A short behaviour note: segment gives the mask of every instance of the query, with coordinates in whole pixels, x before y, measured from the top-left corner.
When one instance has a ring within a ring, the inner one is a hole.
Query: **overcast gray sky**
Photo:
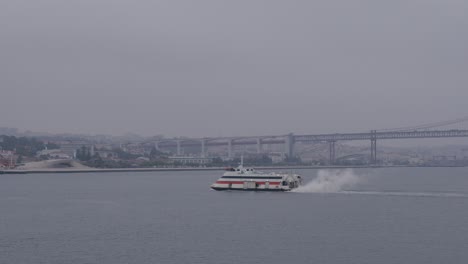
[[[390,1],[362,0],[306,0],[302,1],[246,0],[149,1],[139,0],[0,0],[0,125],[40,131],[120,134],[134,132],[144,135],[163,134],[169,136],[232,136],[262,134],[347,132],[410,125],[450,119],[468,115],[468,2],[459,0],[394,0]]]

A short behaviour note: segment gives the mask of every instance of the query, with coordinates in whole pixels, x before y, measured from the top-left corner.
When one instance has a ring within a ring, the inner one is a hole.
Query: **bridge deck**
[[[167,139],[158,143],[159,147],[172,147],[177,146],[177,141],[179,141],[182,146],[200,146],[201,142],[204,141],[205,146],[225,146],[230,141],[232,145],[253,145],[261,143],[262,144],[282,144],[286,143],[288,137],[292,137],[293,142],[316,142],[339,141],[372,140],[403,139],[426,138],[443,138],[468,137],[468,130],[433,130],[431,131],[392,131],[382,132],[350,133],[325,134],[311,135],[286,135],[270,136],[248,137],[226,138],[204,138],[200,139],[194,138],[168,140]]]

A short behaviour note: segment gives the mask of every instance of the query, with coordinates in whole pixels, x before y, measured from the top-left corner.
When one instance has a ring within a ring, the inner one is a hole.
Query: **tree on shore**
[[[14,136],[8,136],[2,135],[4,136],[0,136],[1,140],[0,141],[0,148],[4,150],[13,151],[17,152],[15,153],[26,157],[30,157],[35,156],[38,151],[44,149],[44,142],[40,141],[35,138],[20,137],[18,138]]]
[[[76,158],[80,160],[81,161],[87,161],[91,159],[90,149],[83,145],[81,148],[76,150]]]

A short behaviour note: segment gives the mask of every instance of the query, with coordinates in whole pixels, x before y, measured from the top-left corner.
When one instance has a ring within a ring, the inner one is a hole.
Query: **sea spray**
[[[357,175],[355,175],[352,169],[346,169],[344,170],[322,170],[318,171],[318,177],[302,186],[294,190],[294,192],[305,193],[329,193],[342,191],[355,185],[361,180]]]

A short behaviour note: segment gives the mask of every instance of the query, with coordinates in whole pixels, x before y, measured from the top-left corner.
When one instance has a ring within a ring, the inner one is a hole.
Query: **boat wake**
[[[362,180],[362,179],[355,174],[352,169],[347,169],[343,170],[322,170],[318,171],[318,176],[313,180],[298,188],[293,190],[293,192],[304,193],[327,193],[343,191],[355,185]]]
[[[363,182],[368,177],[363,177],[366,175],[356,175],[352,169],[346,169],[344,170],[320,170],[317,177],[311,181],[291,191],[297,193],[323,193],[336,194],[359,195],[369,195],[392,196],[423,197],[453,197],[468,198],[468,193],[446,192],[421,192],[399,191],[368,191],[352,190],[356,185]]]
[[[446,192],[442,193],[438,192],[408,192],[388,191],[343,191],[339,192],[334,192],[337,193],[342,194],[363,195],[371,195],[392,196],[397,196],[418,197],[453,197],[468,198],[468,194],[451,192]]]

